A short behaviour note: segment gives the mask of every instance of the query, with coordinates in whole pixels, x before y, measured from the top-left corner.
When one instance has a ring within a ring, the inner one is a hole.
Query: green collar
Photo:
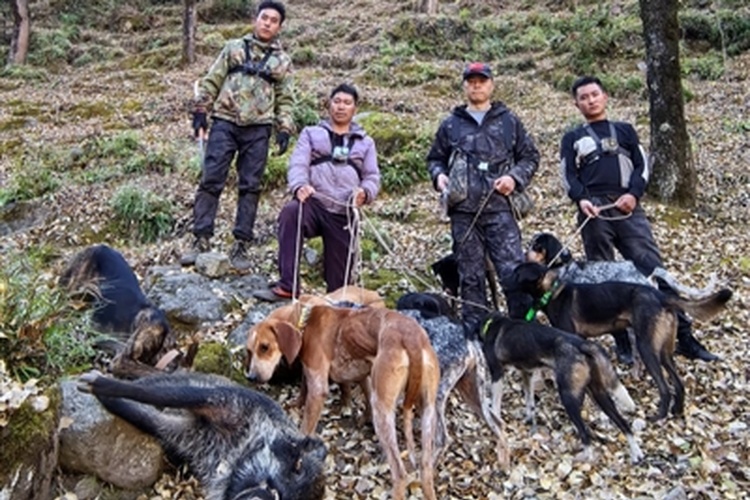
[[[552,298],[556,292],[560,288],[560,284],[559,280],[555,280],[551,288],[545,292],[542,296],[528,311],[525,316],[525,321],[530,322],[534,320],[538,311],[544,309],[549,303]]]

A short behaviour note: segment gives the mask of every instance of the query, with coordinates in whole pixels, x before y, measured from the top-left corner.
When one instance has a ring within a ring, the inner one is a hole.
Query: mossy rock
[[[12,413],[7,426],[0,428],[0,482],[3,486],[0,492],[0,498],[10,498],[17,500],[51,498],[52,479],[57,466],[57,432],[60,415],[61,394],[58,386],[46,390],[43,395],[27,399],[19,408]],[[46,400],[46,405],[39,409],[35,408],[35,404]]]
[[[217,374],[228,378],[237,382],[243,382],[243,377],[239,369],[235,368],[233,364],[233,354],[226,344],[218,342],[204,342],[199,345],[198,351],[193,362],[192,369],[197,372]]]

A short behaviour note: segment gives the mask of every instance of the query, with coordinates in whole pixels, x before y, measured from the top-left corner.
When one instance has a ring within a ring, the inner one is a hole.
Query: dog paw
[[[103,376],[103,374],[97,370],[93,370],[84,374],[83,374],[78,378],[77,389],[82,392],[87,393],[92,393],[92,386],[98,378]]]

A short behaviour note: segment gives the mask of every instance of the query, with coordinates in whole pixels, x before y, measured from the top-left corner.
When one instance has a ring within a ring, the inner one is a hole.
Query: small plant
[[[114,221],[117,228],[126,236],[144,243],[154,242],[170,233],[174,223],[174,208],[171,202],[149,191],[145,191],[134,185],[126,185],[117,190],[111,202],[111,207],[114,212]]]
[[[56,154],[48,150],[40,150],[33,152],[26,152],[17,158],[11,168],[10,180],[7,186],[0,188],[0,207],[11,201],[21,201],[34,199],[57,190],[60,185],[60,181],[54,167],[58,163]]]
[[[8,362],[14,378],[24,381],[41,375],[54,376],[73,370],[87,369],[93,356],[92,340],[85,326],[87,318],[67,307],[67,298],[43,268],[51,257],[50,248],[33,248],[23,253],[16,253],[6,256],[0,264],[0,358]]]

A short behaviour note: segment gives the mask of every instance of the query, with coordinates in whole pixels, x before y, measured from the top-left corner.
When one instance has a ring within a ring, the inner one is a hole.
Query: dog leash
[[[574,239],[580,234],[587,223],[594,218],[590,214],[585,219],[562,245],[559,251],[547,265],[550,267],[556,262],[557,262],[566,249],[569,250],[570,246]],[[633,214],[631,213],[616,217],[597,216],[603,220],[612,221],[623,220],[628,218]],[[610,203],[610,204],[599,206],[599,210],[607,210],[616,207],[616,203]]]

